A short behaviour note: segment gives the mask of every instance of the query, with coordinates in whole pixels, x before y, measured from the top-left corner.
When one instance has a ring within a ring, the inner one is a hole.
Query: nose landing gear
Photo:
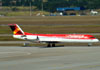
[[[88,46],[92,46],[92,43],[88,43]]]

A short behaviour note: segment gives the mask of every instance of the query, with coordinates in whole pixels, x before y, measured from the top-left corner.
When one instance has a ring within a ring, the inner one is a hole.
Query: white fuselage
[[[90,43],[95,42],[99,42],[99,40],[97,39],[70,39],[69,37],[69,39],[61,37],[51,37],[43,36],[31,35],[27,35],[24,37],[21,36],[23,35],[13,35],[14,38],[23,39],[33,41],[37,40],[37,36],[39,38],[38,41],[43,42],[77,42],[84,43],[88,43],[92,42]]]

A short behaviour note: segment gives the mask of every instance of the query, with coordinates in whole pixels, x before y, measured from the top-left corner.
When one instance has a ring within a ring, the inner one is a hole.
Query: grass
[[[42,34],[40,33],[49,34],[59,34],[74,33],[100,33],[100,16],[52,16],[38,17],[34,16],[32,17],[26,16],[28,17],[0,17],[0,25],[5,25],[15,23],[19,24],[24,31],[27,32],[31,33],[35,33]],[[12,34],[12,32],[8,26],[0,26],[0,34]],[[1,38],[0,36],[1,39],[0,40],[16,40],[10,37],[3,37]],[[96,37],[100,39],[99,36],[96,36]],[[85,26],[83,25],[84,23],[85,25]],[[29,26],[26,26],[27,24]],[[25,26],[23,26],[24,24]],[[69,26],[70,25],[72,26]]]
[[[3,6],[2,9],[2,11],[0,11],[0,15],[9,16],[30,16],[30,7],[26,6],[8,6],[10,7],[6,6]],[[37,8],[38,7],[32,6],[32,16],[33,16],[39,13],[42,13],[42,12],[42,11],[38,11]],[[51,14],[49,12],[43,11],[44,15],[45,14],[46,15]]]
[[[17,17],[15,16],[15,17],[14,16],[13,17],[7,17],[5,18],[5,17],[0,18],[1,21],[3,19],[5,21],[5,20],[8,21],[9,19],[15,19],[15,20],[10,20],[10,21],[15,21],[16,20],[16,21],[19,20],[19,21],[23,21],[24,19],[25,21],[62,21],[63,22],[63,21],[82,21],[83,22],[84,21],[85,22],[85,21],[100,21],[100,16],[45,16],[45,17],[36,17],[37,16],[29,17],[28,15],[26,18],[25,16],[20,16],[20,17]],[[15,12],[15,13],[20,13],[20,12]],[[12,12],[13,14],[14,12]],[[23,12],[24,14],[25,12]],[[3,12],[4,13],[4,12]],[[21,13],[22,13],[22,12]],[[27,13],[27,12],[26,12]]]
[[[23,17],[27,16],[25,17],[30,16],[30,12],[31,11],[23,11],[25,12],[21,11],[13,11],[15,12],[11,11],[9,12],[0,12],[0,15],[9,16],[25,16]],[[42,11],[34,11],[36,12],[31,12],[33,14],[31,16],[35,16],[39,13],[41,13],[42,16]],[[51,13],[44,11],[44,13],[43,11],[44,15],[49,15]]]
[[[90,24],[89,25],[95,24],[93,25],[100,24],[100,16],[54,16],[56,17],[50,16],[52,17],[48,16],[44,17],[40,17],[32,16],[34,17],[25,16],[23,17],[1,17],[0,20],[0,24],[6,24],[4,25],[15,23],[22,25],[26,25],[24,24],[29,25],[34,25],[32,26],[37,25],[41,26],[40,25],[44,26],[47,25],[53,25],[51,26],[56,25],[56,26],[58,25],[62,25],[71,24],[69,25],[73,24],[71,25],[75,24],[73,25],[77,24],[75,25],[80,24],[88,24],[86,25]]]
[[[13,38],[12,36],[0,36],[0,41],[24,41],[22,40]]]
[[[100,25],[95,25],[81,26],[83,25],[77,26],[67,26],[63,25],[57,26],[58,25],[54,26],[47,26],[43,25],[45,26],[20,26],[23,30],[23,31],[31,33],[35,33],[42,34],[40,33],[49,34],[60,34],[73,33],[100,33],[99,29],[100,31]],[[12,33],[11,29],[7,26],[0,26],[0,34],[12,34]]]
[[[41,34],[39,33],[51,34],[49,33],[54,34],[59,34],[74,33],[100,33],[100,25],[98,25],[100,21],[100,16],[61,16],[57,17],[1,17],[0,20],[0,24],[3,24],[8,25],[6,24],[16,23],[22,25],[30,25],[28,26],[21,26],[22,29],[26,32],[34,33],[38,33]],[[8,26],[0,26],[0,34],[12,34],[12,32]],[[76,24],[90,24],[85,26],[82,25],[79,25],[73,26]],[[68,25],[72,24],[71,26],[67,26],[66,24],[70,24]]]
[[[24,46],[21,44],[0,44],[0,46],[14,46],[12,47],[17,46]]]
[[[22,27],[24,31],[25,29],[26,32],[35,33],[45,33],[49,34],[47,33],[51,34],[49,33],[56,34],[54,33],[59,34],[73,33],[99,33],[100,31],[97,30],[100,30],[100,26],[27,26],[27,29],[24,25],[24,27]]]

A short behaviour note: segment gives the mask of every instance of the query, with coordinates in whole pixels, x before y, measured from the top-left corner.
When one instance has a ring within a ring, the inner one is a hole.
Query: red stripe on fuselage
[[[92,39],[90,40],[95,39],[97,39],[95,37],[91,35],[81,34],[33,34],[25,32],[25,35],[29,35],[38,36],[51,37],[59,38],[70,39]],[[16,35],[18,35],[17,33]]]

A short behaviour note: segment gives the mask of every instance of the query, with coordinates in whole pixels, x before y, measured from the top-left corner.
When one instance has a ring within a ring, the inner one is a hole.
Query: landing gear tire
[[[46,46],[49,47],[55,47],[55,43],[50,43]]]
[[[50,42],[47,46],[47,47],[51,47],[51,46]]]
[[[54,44],[53,42],[52,47],[55,47],[55,43]]]

